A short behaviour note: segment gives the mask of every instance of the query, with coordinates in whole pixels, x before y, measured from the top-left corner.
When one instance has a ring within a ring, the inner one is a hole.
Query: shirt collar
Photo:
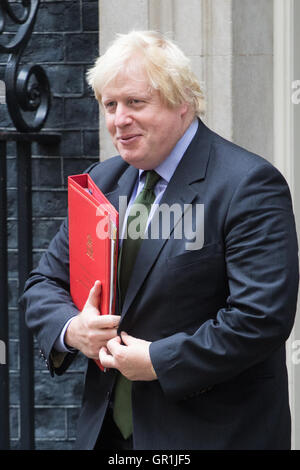
[[[178,141],[173,149],[166,159],[159,165],[154,169],[168,184],[172,177],[178,165],[196,133],[198,128],[198,120],[195,118],[183,135]],[[144,170],[139,170],[139,178],[141,179]]]

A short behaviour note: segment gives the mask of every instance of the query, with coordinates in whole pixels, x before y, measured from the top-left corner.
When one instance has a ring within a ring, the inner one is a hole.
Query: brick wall
[[[85,73],[98,54],[98,0],[42,0],[40,6],[34,31],[23,56],[24,61],[43,65],[50,81],[52,93],[52,107],[44,130],[53,130],[61,133],[61,143],[55,147],[33,145],[32,171],[33,197],[33,257],[35,265],[53,237],[67,212],[67,175],[81,172],[92,163],[98,160],[98,106],[86,84]],[[85,361],[82,355],[78,357],[64,376],[51,378],[38,354],[39,347],[35,344],[35,428],[37,449],[71,449],[76,435],[76,423],[81,401]],[[9,347],[11,426],[11,447],[17,449],[19,444],[19,360],[18,349],[19,343],[17,297],[18,286],[17,273],[17,246],[16,169],[15,146],[12,142],[8,146],[8,202],[9,294],[10,342]],[[12,128],[5,104],[0,104],[0,127]],[[0,80],[3,76],[7,57],[0,54]],[[9,25],[8,34],[13,34],[15,27]]]

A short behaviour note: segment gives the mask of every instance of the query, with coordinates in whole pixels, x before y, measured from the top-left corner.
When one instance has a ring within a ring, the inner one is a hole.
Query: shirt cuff
[[[62,330],[60,334],[54,344],[54,349],[58,352],[65,352],[74,353],[77,351],[76,349],[71,347],[67,347],[64,341],[64,339],[65,333],[70,323],[75,317],[76,316],[73,317],[67,321]]]

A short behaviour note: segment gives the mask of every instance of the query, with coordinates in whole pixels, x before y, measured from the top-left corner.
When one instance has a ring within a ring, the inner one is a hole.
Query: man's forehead
[[[104,87],[102,91],[102,97],[104,97],[113,94],[124,93],[130,95],[139,92],[145,93],[150,96],[154,91],[146,74],[142,72],[138,71],[133,75],[126,71],[122,71],[113,79],[107,83]]]

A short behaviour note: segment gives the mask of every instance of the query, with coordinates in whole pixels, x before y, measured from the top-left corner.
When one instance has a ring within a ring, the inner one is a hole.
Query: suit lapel
[[[213,133],[199,120],[199,128],[193,140],[184,155],[168,185],[161,201],[160,205],[165,204],[170,207],[174,204],[179,204],[181,208],[180,215],[174,218],[173,222],[170,226],[169,234],[164,234],[164,238],[152,239],[149,238],[143,242],[132,273],[131,279],[124,301],[122,312],[122,318],[126,313],[141,287],[150,270],[167,240],[176,225],[181,219],[184,213],[185,205],[192,203],[195,198],[200,195],[192,188],[192,183],[204,179],[206,174],[212,137]],[[151,227],[158,222],[158,211],[154,216],[151,223]]]
[[[138,174],[138,170],[132,166],[128,166],[128,167],[122,175],[118,181],[118,185],[115,190],[104,194],[110,202],[117,210],[120,214],[120,204],[119,206],[120,201],[120,197],[128,197],[128,202],[137,178]]]

